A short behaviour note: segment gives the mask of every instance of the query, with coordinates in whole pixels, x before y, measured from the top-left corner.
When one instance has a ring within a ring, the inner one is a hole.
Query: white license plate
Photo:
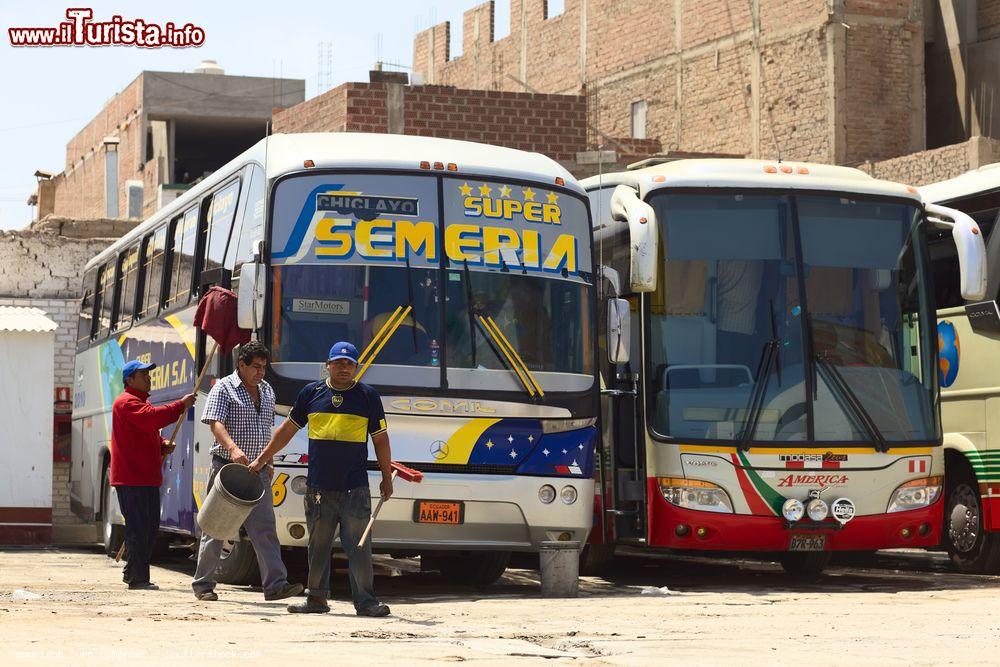
[[[815,535],[809,534],[796,534],[791,536],[789,547],[789,551],[824,551],[826,547],[826,535],[822,534]]]

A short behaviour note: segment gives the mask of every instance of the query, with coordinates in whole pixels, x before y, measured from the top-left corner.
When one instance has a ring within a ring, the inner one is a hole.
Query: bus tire
[[[124,526],[112,522],[111,509],[116,500],[115,492],[110,483],[110,466],[105,466],[102,481],[102,502],[101,507],[103,544],[106,555],[111,558],[115,557],[124,540]]]
[[[443,577],[451,583],[464,585],[485,586],[495,583],[504,573],[510,560],[511,552],[503,551],[476,551],[457,555],[442,556],[437,561],[439,570]]]
[[[814,552],[784,552],[778,555],[778,559],[785,572],[796,577],[808,580],[819,578],[830,561],[832,553],[828,551],[816,551]]]
[[[946,501],[943,532],[943,539],[950,557],[957,570],[964,573],[996,573],[1000,568],[1000,534],[984,530],[982,501],[977,480],[972,470],[962,461],[949,457],[946,473]]]
[[[216,571],[216,582],[224,584],[253,586],[261,583],[256,554],[250,541],[245,539],[234,541],[225,541],[220,558],[220,563]]]
[[[579,573],[583,576],[599,576],[605,573],[609,568],[613,561],[615,548],[615,544],[586,544],[581,551],[579,562]]]

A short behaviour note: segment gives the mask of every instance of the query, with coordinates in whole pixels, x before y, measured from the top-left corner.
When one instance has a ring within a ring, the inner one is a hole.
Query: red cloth
[[[212,286],[202,297],[199,302],[194,319],[194,326],[202,330],[208,336],[216,341],[222,354],[227,356],[237,345],[250,342],[251,330],[241,329],[237,326],[238,319],[237,312],[237,295],[231,291],[218,286]]]
[[[164,441],[159,430],[176,422],[184,411],[183,402],[179,400],[162,406],[154,406],[148,402],[148,394],[131,388],[127,388],[113,403],[112,413],[111,464],[110,483],[115,486],[160,486],[162,481],[161,449]]]

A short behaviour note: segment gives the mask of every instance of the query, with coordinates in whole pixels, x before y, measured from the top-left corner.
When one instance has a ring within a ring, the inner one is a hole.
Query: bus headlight
[[[576,502],[578,495],[577,490],[572,486],[565,486],[561,491],[561,499],[564,504],[570,505]]]
[[[300,495],[305,495],[307,488],[307,476],[300,475],[293,478],[290,483],[290,487],[293,492]]]
[[[688,509],[713,512],[732,513],[733,509],[731,501],[725,490],[715,484],[703,481],[680,478],[658,478],[658,482],[661,493],[666,501],[674,505]]]
[[[792,498],[785,501],[782,507],[782,514],[785,519],[790,522],[796,522],[802,519],[805,512],[805,508],[802,502],[796,499]]]
[[[904,511],[926,507],[933,503],[940,497],[943,486],[943,477],[938,476],[914,480],[900,485],[894,492],[889,503],[887,511],[889,513]]]
[[[820,522],[826,519],[829,513],[829,507],[826,502],[818,498],[814,498],[807,503],[806,507],[806,511],[810,519],[815,522]]]
[[[550,485],[543,485],[538,492],[538,497],[541,502],[545,504],[550,504],[556,499],[556,490]]]

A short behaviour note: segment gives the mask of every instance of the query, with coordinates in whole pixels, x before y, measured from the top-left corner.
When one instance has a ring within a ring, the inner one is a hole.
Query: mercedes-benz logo
[[[430,452],[437,461],[445,458],[448,456],[449,450],[447,443],[441,440],[437,440],[430,444]]]

